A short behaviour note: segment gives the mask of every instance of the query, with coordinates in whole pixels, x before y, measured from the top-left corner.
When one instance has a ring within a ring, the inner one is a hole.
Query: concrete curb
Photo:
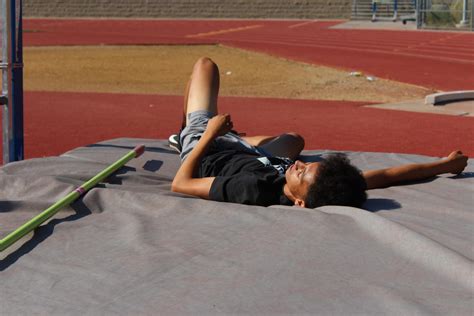
[[[470,90],[466,91],[458,91],[444,92],[433,94],[426,96],[425,100],[425,104],[430,104],[436,106],[440,105],[444,105],[443,103],[456,101],[469,100],[474,99],[474,90]]]

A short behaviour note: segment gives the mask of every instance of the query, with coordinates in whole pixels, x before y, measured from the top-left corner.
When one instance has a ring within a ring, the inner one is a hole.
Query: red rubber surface
[[[236,129],[249,135],[264,134],[274,135],[292,130],[301,134],[306,138],[306,148],[363,151],[412,153],[434,156],[445,156],[453,149],[460,149],[474,157],[474,122],[472,118],[387,110],[362,107],[362,103],[338,101],[316,101],[223,97],[219,100],[221,112],[231,113]],[[25,97],[26,106],[25,117],[25,140],[26,154],[27,158],[50,155],[57,155],[76,147],[112,138],[123,137],[156,138],[167,139],[171,133],[176,133],[181,117],[182,96],[129,95],[82,93],[56,93],[26,92]]]
[[[474,34],[437,32],[335,30],[326,28],[339,22],[335,21],[308,23],[304,21],[226,21],[79,20],[26,19],[25,45],[159,44],[166,43],[209,43],[218,42],[300,60],[352,70],[364,71],[373,75],[445,90],[474,89]],[[460,149],[474,157],[474,122],[472,118],[364,108],[361,103],[342,101],[312,101],[225,97],[220,99],[220,111],[232,113],[236,129],[249,134],[276,134],[288,131],[298,132],[305,137],[308,149],[326,149],[410,153],[445,157],[451,150]],[[170,96],[76,93],[25,92],[25,152],[27,158],[56,155],[77,147],[107,139],[119,137],[167,138],[170,134],[177,131],[181,117],[182,97]],[[186,37],[186,35],[209,33],[200,37]]]

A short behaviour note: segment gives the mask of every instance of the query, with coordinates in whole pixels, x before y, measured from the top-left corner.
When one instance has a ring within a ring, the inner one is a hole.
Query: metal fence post
[[[422,21],[421,14],[421,1],[423,0],[416,0],[416,13],[415,11],[416,17],[416,23],[417,29],[420,29],[422,25],[421,19]]]
[[[469,22],[468,21],[467,15],[468,7],[468,0],[463,0],[462,18],[462,19],[459,24],[462,25],[467,26]]]
[[[352,3],[352,11],[351,16],[353,17],[357,17],[357,0],[353,0]]]
[[[393,20],[394,22],[397,21],[398,17],[398,0],[394,0],[393,5],[394,11]]]
[[[474,31],[474,1],[471,0],[471,6],[470,10],[471,14],[470,23],[471,27],[471,31]]]

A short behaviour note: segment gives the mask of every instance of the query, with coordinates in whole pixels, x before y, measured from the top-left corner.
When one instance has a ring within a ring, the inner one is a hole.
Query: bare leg
[[[264,136],[242,137],[243,139],[251,145],[261,148],[266,152],[272,156],[287,157],[294,160],[299,156],[304,147],[304,141],[303,137],[296,133],[287,133],[277,136]]]
[[[183,126],[187,120],[187,114],[199,110],[203,110],[208,111],[215,115],[217,114],[217,100],[219,88],[219,82],[220,80],[218,67],[212,60],[206,57],[202,57],[195,63],[191,77],[187,85],[184,97]]]
[[[181,129],[182,129],[186,126],[187,116],[186,114],[187,110],[187,105],[189,92],[191,81],[192,78],[190,77],[188,81],[185,89],[184,98],[184,102],[182,120],[182,124]]]
[[[214,115],[218,114],[217,101],[220,80],[218,67],[210,58],[202,57],[195,63],[192,74],[185,91],[184,99],[183,126],[187,123],[187,115],[195,111],[200,110],[210,111]],[[243,137],[243,139],[253,146],[259,146],[268,153],[275,156],[287,157],[293,159],[297,157],[304,148],[304,139],[299,135],[295,133],[287,133],[279,136],[265,136]]]

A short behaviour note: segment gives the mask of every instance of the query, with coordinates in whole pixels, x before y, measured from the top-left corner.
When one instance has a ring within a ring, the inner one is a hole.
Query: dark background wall
[[[227,0],[95,0],[24,0],[24,15],[31,17],[113,17],[176,18],[350,18],[352,0]]]

